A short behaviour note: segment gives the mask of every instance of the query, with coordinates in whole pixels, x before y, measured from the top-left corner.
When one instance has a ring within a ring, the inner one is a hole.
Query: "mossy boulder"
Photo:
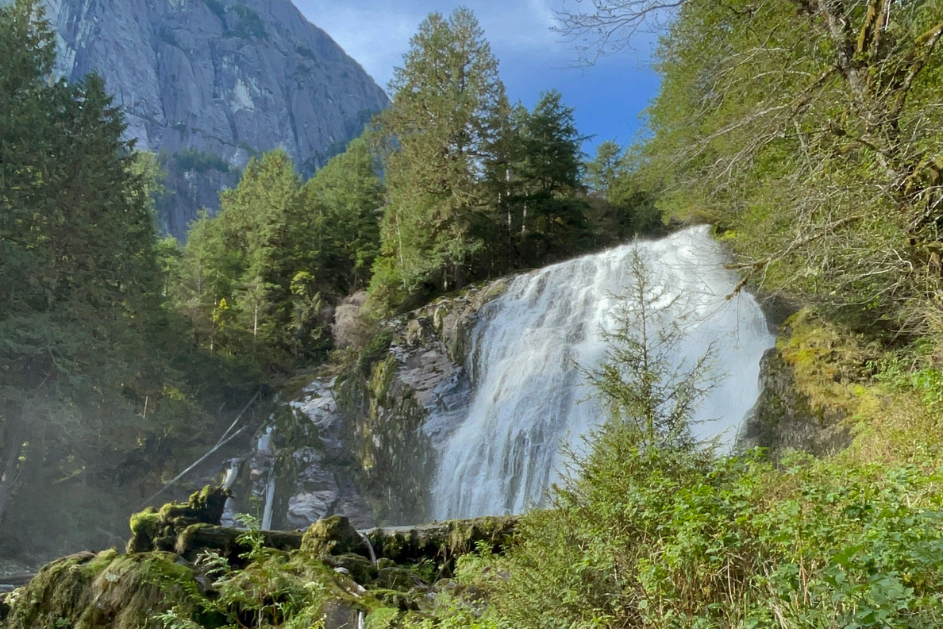
[[[322,561],[336,570],[341,570],[359,584],[365,586],[373,583],[378,578],[378,571],[376,566],[367,558],[357,554],[351,553],[346,553],[339,555],[331,555],[323,557]]]
[[[167,503],[160,510],[150,507],[132,516],[130,522],[132,537],[127,546],[128,552],[147,552],[152,550],[170,552],[174,551],[178,535],[194,524],[201,524],[219,525],[224,511],[225,503],[232,493],[227,490],[217,487],[206,486],[200,491],[194,492],[186,503]]]
[[[348,553],[364,554],[368,552],[365,541],[354,527],[350,524],[349,519],[343,516],[336,515],[318,521],[311,525],[304,534],[301,546],[301,551],[313,557],[319,558],[331,555],[340,555]]]
[[[197,588],[192,571],[177,563],[177,556],[166,553],[119,555],[113,550],[99,554],[82,553],[61,559],[45,566],[27,586],[16,593],[5,625],[6,629],[139,629],[150,627],[154,616],[176,605],[187,606],[187,591]]]

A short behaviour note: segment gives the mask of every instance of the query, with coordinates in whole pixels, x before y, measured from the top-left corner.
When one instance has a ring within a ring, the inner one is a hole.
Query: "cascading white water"
[[[475,389],[466,417],[440,449],[438,470],[433,489],[434,515],[439,519],[518,513],[538,502],[559,473],[561,446],[587,434],[603,416],[589,399],[591,394],[574,365],[597,366],[606,352],[600,329],[611,324],[618,294],[625,294],[633,250],[636,246],[658,285],[672,294],[684,297],[678,301],[692,317],[685,324],[686,335],[679,361],[697,359],[713,341],[722,378],[696,413],[694,432],[700,438],[718,437],[722,443],[731,444],[744,417],[759,396],[758,382],[760,357],[775,341],[754,298],[743,293],[728,301],[738,278],[723,267],[727,260],[721,247],[710,238],[707,227],[694,227],[656,241],[642,241],[562,263],[514,279],[506,293],[484,308],[474,331],[469,362]]]

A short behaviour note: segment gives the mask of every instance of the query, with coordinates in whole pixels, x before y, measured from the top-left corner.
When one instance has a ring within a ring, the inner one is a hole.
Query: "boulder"
[[[363,554],[367,553],[366,544],[358,531],[351,525],[349,519],[343,516],[335,515],[312,524],[304,534],[301,546],[302,551],[318,558],[349,553]]]

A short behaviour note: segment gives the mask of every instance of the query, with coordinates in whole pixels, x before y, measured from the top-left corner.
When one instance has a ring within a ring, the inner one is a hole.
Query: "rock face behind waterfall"
[[[365,121],[389,102],[385,94],[353,59],[325,33],[308,22],[289,0],[126,0],[104,3],[93,0],[45,0],[48,16],[57,34],[58,54],[57,74],[76,81],[94,69],[106,80],[107,88],[125,110],[129,137],[137,139],[137,147],[161,153],[167,173],[169,194],[160,204],[162,224],[172,234],[181,238],[200,207],[218,208],[217,190],[235,185],[240,170],[252,155],[278,147],[286,149],[304,175],[309,175],[362,131]]]
[[[429,515],[430,481],[435,472],[435,450],[463,417],[471,391],[468,360],[471,335],[482,307],[503,293],[509,280],[502,279],[480,286],[469,287],[457,296],[441,298],[420,309],[386,323],[361,356],[356,367],[337,383],[335,394],[345,430],[345,440],[357,463],[356,470],[361,488],[373,505],[378,521],[388,524],[408,524],[427,520]]]

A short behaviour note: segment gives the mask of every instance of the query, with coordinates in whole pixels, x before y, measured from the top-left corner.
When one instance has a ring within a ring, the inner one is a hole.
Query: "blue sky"
[[[563,0],[468,0],[461,2],[432,0],[293,0],[299,9],[315,24],[325,30],[385,88],[420,22],[432,11],[447,13],[462,3],[475,12],[501,64],[501,75],[512,101],[520,100],[529,107],[534,105],[543,90],[556,89],[562,93],[564,102],[576,108],[577,123],[582,134],[596,136],[583,147],[589,153],[601,140],[614,139],[623,144],[630,143],[641,125],[639,115],[658,89],[657,77],[644,61],[652,48],[646,43],[637,44],[635,51],[604,58],[593,67],[573,68],[577,55],[572,45],[550,30]]]

